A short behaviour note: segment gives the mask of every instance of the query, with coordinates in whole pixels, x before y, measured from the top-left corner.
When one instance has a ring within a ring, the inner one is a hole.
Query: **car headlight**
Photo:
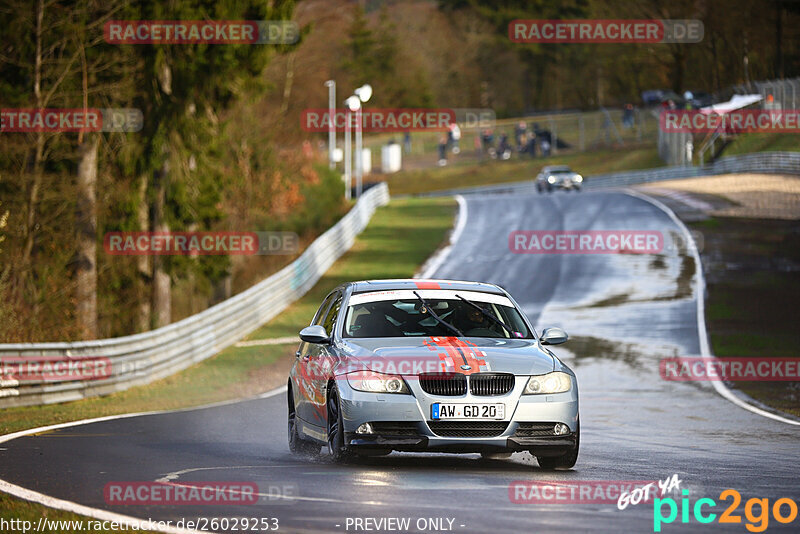
[[[354,389],[360,391],[378,393],[387,393],[408,394],[409,390],[404,380],[399,376],[380,373],[369,371],[357,371],[346,375],[349,385]]]
[[[551,184],[555,183],[556,180],[555,177],[551,176],[550,175],[547,179],[548,183],[552,183]]]
[[[576,175],[574,179],[575,181],[580,183],[581,182],[583,181],[583,177],[580,175]]]
[[[551,394],[567,392],[572,388],[572,380],[569,374],[562,372],[552,372],[544,375],[531,376],[525,388],[523,394]]]

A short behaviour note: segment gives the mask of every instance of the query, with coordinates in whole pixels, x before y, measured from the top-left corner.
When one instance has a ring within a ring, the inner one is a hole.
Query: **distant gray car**
[[[539,193],[546,191],[551,192],[556,189],[560,189],[580,191],[583,184],[583,177],[566,166],[548,166],[543,168],[536,178],[536,186]]]
[[[498,286],[483,283],[424,280],[379,280],[348,283],[337,288],[324,299],[311,324],[300,332],[301,343],[288,379],[288,436],[291,452],[318,454],[324,445],[335,461],[358,455],[381,455],[401,451],[478,452],[488,456],[506,456],[515,451],[531,451],[543,468],[571,468],[577,460],[580,439],[577,376],[546,347],[567,341],[567,334],[559,328],[545,329],[539,337],[509,294]]]

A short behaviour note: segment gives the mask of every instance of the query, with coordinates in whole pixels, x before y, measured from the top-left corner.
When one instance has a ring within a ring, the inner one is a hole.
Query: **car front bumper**
[[[346,444],[354,450],[377,450],[467,452],[529,451],[539,456],[557,456],[574,448],[578,429],[578,394],[576,385],[568,392],[550,395],[522,395],[528,377],[521,376],[516,378],[514,387],[508,394],[496,396],[475,396],[469,393],[461,396],[435,396],[424,392],[415,380],[406,380],[412,394],[379,394],[356,391],[347,384],[339,385]],[[435,403],[493,404],[500,403],[505,405],[505,419],[493,421],[447,420],[445,425],[442,421],[432,421],[431,405]],[[555,435],[553,429],[557,422],[569,426],[569,434]],[[372,433],[356,433],[357,429],[366,422],[373,426]]]
[[[551,184],[553,188],[570,189],[575,189],[580,188],[581,182],[570,180],[565,180]]]

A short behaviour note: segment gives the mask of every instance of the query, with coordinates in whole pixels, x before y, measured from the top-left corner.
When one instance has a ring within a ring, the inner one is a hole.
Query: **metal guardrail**
[[[619,187],[666,180],[745,172],[776,174],[793,174],[800,175],[800,152],[763,152],[723,157],[708,165],[702,166],[678,166],[586,176],[583,189],[592,190]],[[420,195],[421,196],[451,196],[457,194],[490,194],[532,192],[536,192],[535,181],[528,181],[433,192]]]
[[[351,247],[356,237],[366,226],[375,210],[389,201],[388,185],[382,183],[366,191],[352,209],[335,225],[319,237],[293,262],[278,272],[239,294],[199,313],[159,329],[130,336],[92,341],[7,344],[0,344],[0,408],[71,401],[120,391],[168,376],[219,352],[273,318],[308,291],[334,262]],[[100,379],[76,380],[73,375],[59,381],[54,375],[34,383],[3,377],[2,359],[40,362],[51,358],[57,361],[67,360],[74,363],[100,358],[111,368]]]

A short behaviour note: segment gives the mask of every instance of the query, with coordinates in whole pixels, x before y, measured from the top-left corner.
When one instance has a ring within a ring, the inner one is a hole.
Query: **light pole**
[[[356,178],[356,197],[360,198],[362,191],[363,163],[362,144],[362,131],[361,102],[366,103],[371,97],[372,93],[372,89],[369,84],[365,84],[354,91],[354,95],[359,101],[359,106],[356,111],[355,151],[356,155],[356,166],[355,170]]]
[[[352,96],[345,100],[345,105],[347,106],[345,128],[344,157],[345,183],[346,188],[345,193],[345,197],[348,201],[351,197],[351,170],[352,166],[351,147],[351,132],[352,116],[351,112],[355,111],[360,108],[360,101],[356,96]]]
[[[332,80],[325,81],[325,86],[328,87],[329,105],[329,126],[328,130],[329,162],[329,169],[335,169],[335,155],[334,157],[336,141],[335,116],[336,109],[335,107],[336,82]]]

